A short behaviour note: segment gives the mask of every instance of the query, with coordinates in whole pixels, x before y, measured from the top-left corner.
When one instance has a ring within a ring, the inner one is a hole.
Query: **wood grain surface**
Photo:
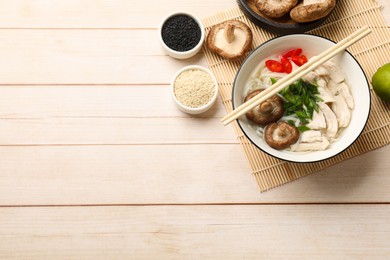
[[[158,42],[157,29],[162,19],[172,11],[188,11],[202,18],[235,6],[235,0],[197,1],[151,0],[146,3],[129,0],[64,0],[0,1],[0,259],[186,259],[190,258],[257,259],[281,258],[286,259],[390,259],[390,202],[389,147],[365,154],[276,189],[260,194],[232,127],[223,127],[219,120],[225,113],[220,99],[212,110],[200,116],[190,116],[179,111],[171,100],[168,86],[176,70],[191,64],[206,65],[202,52],[188,60],[175,60],[165,55]],[[390,25],[390,1],[379,0],[386,22]]]

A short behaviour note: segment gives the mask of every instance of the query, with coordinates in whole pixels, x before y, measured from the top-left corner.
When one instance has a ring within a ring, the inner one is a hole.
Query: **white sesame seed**
[[[174,93],[178,101],[184,105],[188,107],[195,108],[201,107],[207,104],[212,98],[215,92],[215,83],[212,77],[206,72],[202,70],[196,69],[191,70],[187,70],[181,73],[176,79],[174,83]]]

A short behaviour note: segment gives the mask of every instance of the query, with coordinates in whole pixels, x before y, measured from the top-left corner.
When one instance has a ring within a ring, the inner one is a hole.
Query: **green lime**
[[[379,68],[374,75],[372,79],[372,82],[373,88],[376,94],[383,100],[390,103],[390,63],[388,63]]]

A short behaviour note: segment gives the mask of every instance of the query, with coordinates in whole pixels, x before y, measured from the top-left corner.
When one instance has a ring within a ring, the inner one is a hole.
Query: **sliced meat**
[[[334,113],[327,104],[320,102],[322,103],[318,103],[319,107],[320,108],[324,115],[327,126],[326,130],[326,135],[328,138],[329,139],[336,137],[338,130],[338,124],[336,115]]]
[[[308,143],[321,142],[322,140],[322,135],[321,131],[315,130],[308,130],[310,131],[306,131],[302,133],[301,132],[300,142],[303,143]]]
[[[316,130],[325,129],[326,127],[326,123],[325,118],[322,111],[320,109],[318,112],[314,111],[312,120],[309,122],[307,126],[311,129]]]
[[[333,103],[335,101],[334,97],[330,91],[327,87],[320,87],[319,85],[318,90],[319,94],[318,96],[322,99],[324,103]]]
[[[321,66],[318,67],[314,70],[317,75],[322,76],[329,76],[330,74],[330,72],[325,67],[321,65]]]
[[[335,96],[335,101],[336,102],[332,103],[331,108],[337,117],[338,125],[340,128],[348,126],[351,119],[351,112],[345,100],[342,96],[338,95],[340,96]]]
[[[352,109],[354,108],[354,101],[353,97],[350,92],[348,85],[343,82],[343,83],[338,84],[338,89],[339,95],[341,95],[345,100],[349,108]]]
[[[318,74],[313,71],[312,71],[308,73],[301,78],[306,82],[313,84],[315,83],[318,77]]]
[[[329,80],[329,83],[328,81],[327,87],[332,94],[333,95],[338,95],[339,87],[338,89],[339,84],[338,84],[334,81],[333,80]]]
[[[321,140],[322,141],[310,143],[299,143],[295,145],[291,146],[291,151],[298,152],[318,151],[321,151],[327,149],[327,148],[330,144],[326,137],[322,137]]]
[[[330,72],[330,78],[337,83],[340,83],[344,81],[345,79],[344,75],[342,73],[339,68],[336,64],[336,63],[330,60],[321,65],[325,68]]]

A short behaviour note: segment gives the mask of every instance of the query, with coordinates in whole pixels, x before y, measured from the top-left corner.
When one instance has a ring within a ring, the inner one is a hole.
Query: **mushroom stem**
[[[281,124],[278,130],[279,130],[278,132],[279,136],[284,138],[285,137],[287,136],[288,132],[286,125],[282,124]]]
[[[233,42],[235,37],[234,35],[235,25],[228,23],[227,23],[225,27],[225,36],[226,40],[228,43],[232,43]]]
[[[272,111],[272,104],[270,102],[266,101],[264,101],[264,102],[260,104],[260,109],[265,113],[271,113]]]

